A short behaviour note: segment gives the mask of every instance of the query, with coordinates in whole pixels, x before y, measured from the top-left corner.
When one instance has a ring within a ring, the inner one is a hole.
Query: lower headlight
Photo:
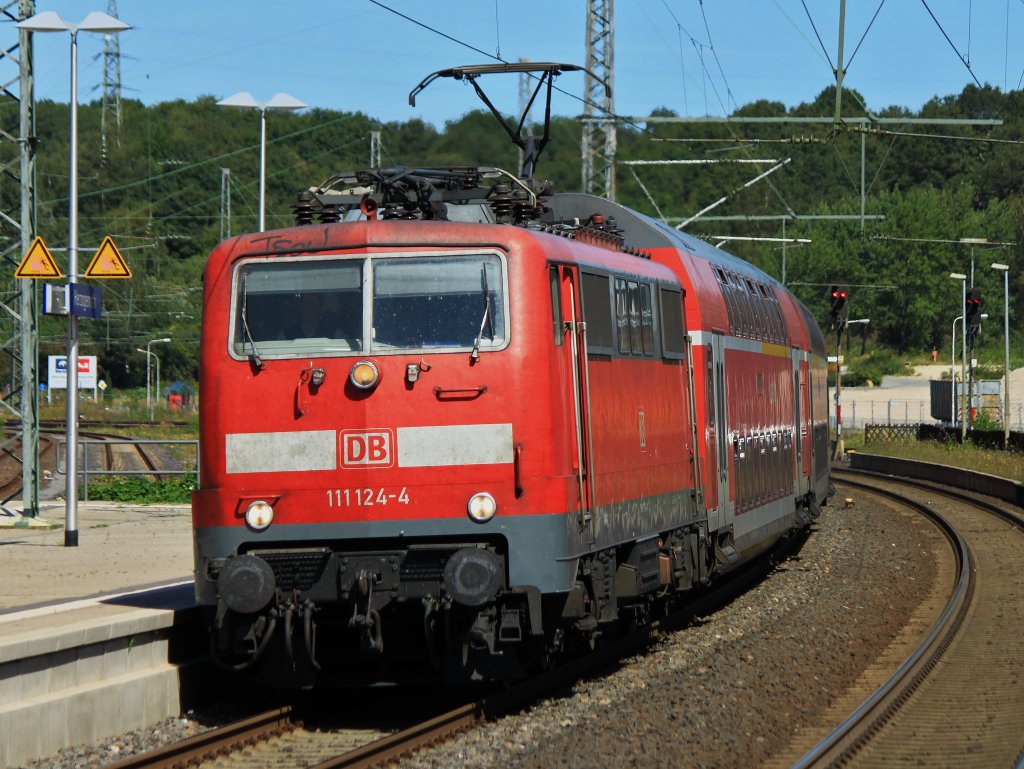
[[[272,506],[268,503],[264,501],[255,501],[248,506],[245,513],[246,524],[252,529],[258,531],[264,530],[270,526],[273,521],[274,513]]]
[[[469,501],[467,507],[468,514],[471,519],[478,523],[485,523],[495,516],[497,509],[496,499],[490,494],[483,491],[472,496]]]

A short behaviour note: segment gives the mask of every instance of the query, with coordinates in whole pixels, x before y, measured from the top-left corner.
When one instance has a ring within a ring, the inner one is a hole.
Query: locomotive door
[[[724,336],[716,331],[711,336],[711,343],[706,346],[707,360],[707,452],[708,460],[707,481],[709,492],[713,491],[715,499],[708,499],[709,529],[713,531],[726,526],[731,516],[731,506],[729,490],[728,432],[726,418],[726,391],[724,357]]]
[[[566,359],[566,368],[570,375],[575,452],[574,465],[579,496],[578,524],[592,542],[595,537],[597,524],[594,514],[594,501],[590,403],[586,327],[582,309],[580,276],[577,268],[566,265],[552,268],[552,281],[557,280],[557,288],[553,285],[553,299],[556,293],[560,308],[563,348]]]

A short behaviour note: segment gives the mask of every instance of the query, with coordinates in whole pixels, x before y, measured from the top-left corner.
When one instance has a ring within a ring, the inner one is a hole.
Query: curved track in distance
[[[910,658],[837,729],[797,763],[795,767],[888,767],[899,765],[978,767],[1010,767],[1020,763],[1024,746],[1024,643],[1024,572],[1019,566],[1024,546],[1024,516],[980,498],[933,485],[867,473],[840,470],[834,474],[836,482],[917,510],[937,522],[953,543],[961,563],[955,586],[941,619]]]

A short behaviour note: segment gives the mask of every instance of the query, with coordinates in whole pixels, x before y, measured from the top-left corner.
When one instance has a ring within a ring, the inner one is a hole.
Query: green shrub
[[[155,503],[190,503],[191,493],[196,487],[195,479],[192,475],[168,480],[153,481],[141,476],[125,478],[117,478],[101,481],[90,481],[88,488],[89,500],[142,504]],[[80,487],[80,499],[83,495],[83,491]]]
[[[983,380],[999,380],[1003,378],[1004,370],[1002,366],[980,365],[974,368],[973,376],[976,381]]]
[[[975,413],[973,427],[978,430],[999,430],[1003,427],[1002,422],[994,418],[991,412],[985,409],[978,409]]]
[[[904,372],[905,366],[902,360],[894,353],[888,350],[878,349],[866,357],[849,363],[843,374],[843,385],[851,387],[862,386],[870,382],[876,385],[881,383],[883,376],[897,374]]]

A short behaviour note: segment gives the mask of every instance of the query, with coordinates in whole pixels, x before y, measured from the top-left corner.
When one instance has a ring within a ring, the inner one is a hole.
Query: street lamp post
[[[78,216],[78,168],[77,145],[78,135],[77,102],[77,36],[79,31],[102,33],[115,33],[131,28],[128,24],[104,13],[96,11],[89,13],[80,24],[68,24],[54,11],[44,11],[18,23],[15,27],[33,32],[69,32],[71,44],[70,53],[69,220],[68,261],[68,290],[73,309],[68,318],[67,368],[68,372],[66,420],[67,426],[66,446],[67,454],[65,546],[78,546],[77,509],[78,378],[78,339],[77,318],[73,311],[74,286],[77,282]]]
[[[159,358],[150,349],[151,345],[155,343],[168,343],[172,341],[169,337],[165,337],[148,341],[145,350],[137,347],[137,351],[144,353],[147,357],[146,385],[147,387],[147,408],[150,414],[150,420],[152,421],[154,417],[153,406],[153,401],[159,397]],[[155,391],[151,400],[151,357],[156,357],[157,363],[156,369],[157,373]]]
[[[966,383],[966,314],[966,287],[967,275],[960,273],[950,273],[949,278],[962,281],[961,317],[964,340],[962,348],[961,385],[960,391],[961,435],[962,444],[966,442],[967,423],[966,400],[966,393],[964,387]],[[956,391],[954,379],[951,397],[955,396]],[[955,333],[955,320],[954,322],[954,335]]]
[[[963,315],[954,319],[952,327],[951,372],[950,370],[951,384],[951,404],[950,408],[951,424],[956,425],[956,387],[955,364],[956,357],[955,353],[956,329],[956,324],[963,321]]]
[[[1004,402],[1003,415],[1004,437],[1004,449],[1009,450],[1010,428],[1009,424],[1010,416],[1010,388],[1009,333],[1008,271],[1008,265],[999,263],[992,263],[990,268],[1002,272],[1004,277]]]
[[[268,101],[264,102],[258,101],[248,92],[240,92],[217,102],[219,106],[242,108],[258,109],[260,113],[260,141],[259,186],[259,231],[263,232],[265,228],[265,185],[266,167],[265,158],[266,136],[266,110],[271,109],[291,111],[305,108],[306,104],[285,93],[277,93]]]
[[[148,350],[148,344],[146,349],[140,348],[136,348],[137,351],[146,355],[147,366],[146,373],[146,404],[147,410],[149,409],[151,404],[150,395],[150,356],[154,354]]]

